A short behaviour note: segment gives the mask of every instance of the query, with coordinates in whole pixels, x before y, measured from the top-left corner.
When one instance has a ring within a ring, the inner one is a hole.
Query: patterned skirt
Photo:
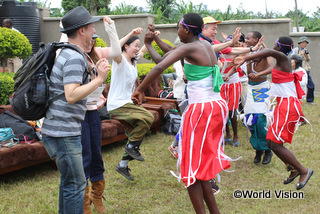
[[[225,100],[228,106],[229,110],[230,111],[234,111],[232,110],[238,109],[241,92],[241,82],[235,82],[237,83],[224,84],[221,86],[220,93],[221,97]]]
[[[266,138],[276,143],[281,144],[286,143],[286,142],[291,144],[292,139],[293,135],[297,127],[297,123],[301,120],[299,119],[304,117],[301,106],[301,102],[298,98],[294,97],[285,98],[277,97],[277,104],[274,110]]]
[[[180,164],[180,177],[187,187],[193,184],[197,180],[209,180],[215,177],[221,171],[230,167],[230,158],[225,155],[221,145],[224,139],[223,135],[228,116],[228,109],[225,101],[221,99],[222,100],[213,101],[202,103],[196,103],[190,104],[188,108],[183,115],[181,132],[182,130],[182,138],[180,138],[180,147],[178,165]]]

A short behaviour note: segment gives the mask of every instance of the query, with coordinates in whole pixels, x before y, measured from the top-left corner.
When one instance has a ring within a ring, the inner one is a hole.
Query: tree
[[[81,2],[83,2],[83,0],[77,1],[79,0],[62,0],[61,5],[64,11],[64,13],[66,13],[72,9],[76,7],[81,6]]]
[[[149,5],[150,9],[150,13],[160,15],[162,16],[157,18],[163,21],[163,23],[168,23],[170,18],[170,16],[172,13],[175,2],[175,0],[147,0],[147,4]]]
[[[6,59],[11,58],[18,57],[22,59],[26,58],[30,56],[32,52],[32,47],[29,41],[26,36],[14,30],[0,27],[0,48],[1,46],[0,53],[0,61],[2,62],[6,61]],[[3,62],[3,72],[5,70],[5,66]]]
[[[96,16],[94,15],[98,15],[98,12],[102,10],[107,11],[109,11],[109,6],[111,2],[111,0],[62,0],[62,8],[64,9],[65,13],[76,7],[81,6],[83,6],[90,11],[91,15]]]
[[[178,2],[175,2],[174,4],[175,6],[171,16],[171,23],[174,23],[178,21],[181,17],[187,13],[191,12],[196,13],[203,17],[208,16],[210,16],[210,13],[202,3],[201,3],[198,5],[194,5],[192,2],[186,3],[182,0],[180,0],[179,4]]]
[[[62,17],[63,16],[62,9],[60,8],[50,8],[50,17]]]
[[[111,13],[115,15],[132,14],[136,14],[138,11],[138,7],[130,5],[126,5],[125,3],[121,3],[120,5],[115,7],[115,11],[114,9]]]

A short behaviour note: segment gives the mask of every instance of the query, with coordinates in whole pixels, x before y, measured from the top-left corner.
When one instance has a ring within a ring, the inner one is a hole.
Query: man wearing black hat
[[[305,103],[309,104],[314,105],[314,84],[310,74],[311,68],[310,64],[309,66],[309,62],[311,59],[310,54],[306,47],[309,43],[309,41],[307,37],[305,36],[303,36],[299,38],[298,43],[298,47],[294,48],[291,55],[296,54],[301,56],[303,60],[302,67],[307,71],[308,77],[308,81],[307,85],[308,91],[307,89],[307,94],[306,99],[307,97],[307,102]]]
[[[86,74],[88,66],[88,62],[83,55],[72,49],[64,48],[59,54],[53,67],[50,79],[51,81],[49,93],[50,99],[64,93],[64,96],[53,101],[48,110],[42,126],[43,143],[49,155],[55,162],[61,175],[59,199],[59,213],[76,214],[83,213],[84,190],[86,186],[86,182],[82,160],[81,131],[81,123],[84,118],[86,110],[86,97],[91,93],[106,80],[107,74],[110,69],[109,65],[106,59],[100,60],[97,64],[96,69],[98,76],[89,82],[89,78]],[[85,50],[91,47],[91,38],[96,31],[94,23],[99,21],[99,18],[91,16],[89,12],[83,7],[77,7],[68,12],[62,19],[62,23],[63,27],[60,31],[67,34],[69,42],[77,47],[85,54]]]

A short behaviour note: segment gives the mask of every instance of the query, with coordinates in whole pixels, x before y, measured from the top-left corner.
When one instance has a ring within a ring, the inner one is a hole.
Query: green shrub
[[[156,64],[154,63],[139,63],[141,64],[137,64],[138,76],[141,81],[141,76],[143,75],[147,75],[150,71]],[[163,73],[174,73],[173,67],[171,66],[167,68]],[[111,81],[111,71],[112,67],[110,64],[110,73],[109,71],[108,76],[106,82],[106,83],[110,83]]]
[[[0,105],[5,105],[9,103],[9,97],[12,95],[13,91],[14,81],[12,77],[13,74],[14,76],[14,73],[9,73],[5,72],[0,74]]]
[[[165,54],[165,52],[161,50],[161,49],[157,44],[157,43],[153,41],[152,44],[152,45],[156,51],[159,55],[164,56]],[[152,60],[151,56],[149,52],[147,52],[144,56],[144,58],[148,60]],[[163,39],[162,40],[162,41],[168,44],[173,47],[174,46],[170,41]]]
[[[102,39],[98,37],[97,39],[96,37],[95,47],[107,47],[107,46],[106,42]]]
[[[1,28],[0,26],[0,59],[6,59],[11,58],[18,57],[22,59],[26,58],[30,56],[32,52],[32,47],[29,41],[26,36],[14,30],[6,28]]]
[[[137,64],[138,74],[140,80],[141,80],[141,76],[143,75],[147,75],[150,71],[156,64],[154,63],[140,63],[142,64]],[[171,66],[167,68],[163,73],[172,73],[174,72],[172,66]]]

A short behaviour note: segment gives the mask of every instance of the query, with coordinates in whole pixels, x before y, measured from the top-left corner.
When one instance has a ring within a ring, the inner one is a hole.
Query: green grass
[[[216,200],[221,213],[320,213],[318,202],[320,195],[320,185],[318,173],[320,169],[320,162],[319,157],[320,145],[318,141],[320,133],[319,129],[320,111],[319,112],[320,99],[316,98],[317,106],[303,105],[303,112],[312,125],[312,133],[309,125],[302,126],[295,134],[291,145],[285,144],[303,165],[313,169],[315,173],[307,185],[302,191],[305,199],[276,199],[273,192],[282,190],[296,192],[295,188],[298,178],[290,184],[283,185],[284,178],[288,176],[283,163],[274,155],[271,163],[267,165],[253,164],[253,160],[255,153],[249,142],[246,129],[239,123],[240,145],[237,149],[226,144],[225,153],[234,159],[242,155],[240,160],[231,163],[231,168],[234,172],[221,172],[220,194],[216,195]],[[167,148],[173,140],[173,136],[159,134],[147,136],[141,147],[141,151],[146,160],[145,162],[132,161],[129,165],[135,181],[131,182],[127,180],[114,170],[122,155],[125,142],[120,142],[102,147],[105,170],[106,187],[105,192],[106,199],[103,203],[109,213],[194,213],[187,191],[182,183],[170,174],[170,170],[176,171],[176,160],[172,157]],[[1,198],[0,213],[31,213],[57,213],[58,207],[59,172],[52,169],[50,162],[0,176],[0,194]],[[238,189],[243,190],[249,189],[257,191],[271,190],[271,199],[234,199],[233,192]]]

